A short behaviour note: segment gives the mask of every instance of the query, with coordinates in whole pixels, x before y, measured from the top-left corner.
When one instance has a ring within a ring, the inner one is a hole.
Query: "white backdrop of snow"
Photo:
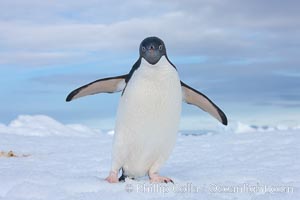
[[[48,116],[42,115],[32,115],[34,116],[26,115],[19,115],[16,120],[11,121],[8,125],[0,124],[0,133],[5,133],[28,136],[49,136],[53,135],[70,136],[90,136],[94,135],[99,134],[99,130],[95,130],[79,124],[73,124],[65,125],[59,122]]]
[[[29,157],[6,158],[0,157],[0,200],[28,200],[43,199],[47,200],[106,199],[216,199],[253,199],[257,200],[274,199],[300,199],[300,145],[300,138],[299,127],[262,127],[233,122],[229,128],[219,129],[217,134],[202,134],[195,136],[179,135],[175,148],[170,158],[161,170],[162,175],[170,176],[175,182],[175,186],[184,186],[190,184],[202,188],[197,192],[138,192],[137,188],[144,184],[149,184],[147,177],[137,180],[128,180],[124,183],[114,184],[109,184],[103,180],[109,172],[112,140],[112,131],[106,132],[97,131],[81,125],[64,125],[47,116],[40,115],[34,116],[22,115],[8,125],[0,124],[0,151],[7,151],[12,150],[18,155],[29,153]],[[229,186],[236,186],[241,184],[275,186],[288,186],[293,188],[293,192],[281,192],[277,193],[263,192],[211,192],[210,185]],[[124,189],[129,185],[133,188],[133,192],[128,192]]]

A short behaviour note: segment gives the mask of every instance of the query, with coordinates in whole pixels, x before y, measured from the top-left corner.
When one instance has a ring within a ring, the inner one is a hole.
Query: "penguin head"
[[[166,50],[164,42],[159,38],[157,37],[150,37],[146,38],[141,42],[139,50],[140,54],[140,57],[144,58],[147,62],[153,65],[157,63],[160,59],[161,57],[165,55],[166,57]]]

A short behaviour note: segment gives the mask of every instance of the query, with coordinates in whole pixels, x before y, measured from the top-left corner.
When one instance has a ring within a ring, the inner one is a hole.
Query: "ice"
[[[60,136],[58,135],[65,136],[89,136],[94,135],[99,133],[99,131],[77,124],[73,124],[65,125],[59,122],[48,116],[42,115],[32,115],[34,116],[26,115],[20,115],[8,125],[0,124],[0,134],[5,133],[21,135],[30,136],[46,136],[55,135]]]
[[[201,133],[196,135],[197,129],[191,134],[185,134],[184,130],[178,137],[176,146],[170,157],[161,170],[161,174],[172,178],[176,184],[167,184],[151,185],[147,177],[136,180],[127,179],[125,183],[109,184],[104,180],[110,169],[113,131],[97,131],[81,125],[65,125],[47,116],[39,115],[32,116],[22,115],[8,125],[0,124],[0,151],[7,152],[11,150],[17,155],[30,155],[26,157],[0,157],[0,200],[31,200],[42,199],[46,200],[113,199],[216,199],[224,200],[229,199],[261,200],[270,199],[300,199],[300,161],[299,157],[300,149],[299,145],[300,141],[299,127],[267,126],[248,125],[242,122],[233,124],[227,129],[219,129],[210,134]],[[256,187],[257,191],[252,190]]]
[[[218,131],[219,133],[226,132],[240,134],[244,133],[259,132],[267,132],[280,131],[295,130],[299,130],[300,125],[292,126],[288,126],[283,124],[273,125],[263,125],[249,124],[238,121],[231,121],[227,127],[221,127]]]

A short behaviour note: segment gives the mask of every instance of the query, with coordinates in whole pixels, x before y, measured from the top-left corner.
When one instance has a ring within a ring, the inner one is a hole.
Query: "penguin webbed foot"
[[[157,174],[150,174],[149,176],[151,184],[152,183],[169,183],[169,182],[174,184],[174,181],[171,179],[167,177],[161,176]]]
[[[109,175],[105,180],[110,183],[118,183],[119,181],[118,177],[116,172],[112,171],[111,171]]]

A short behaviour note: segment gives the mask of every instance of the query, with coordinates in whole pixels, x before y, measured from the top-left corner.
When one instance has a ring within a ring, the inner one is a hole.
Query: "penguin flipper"
[[[183,99],[186,103],[195,105],[196,106],[207,112],[223,124],[226,125],[228,124],[227,118],[223,111],[216,105],[206,96],[200,92],[189,86],[183,82],[181,80],[181,85],[183,93]]]
[[[123,90],[125,88],[126,84],[125,80],[128,75],[124,75],[113,77],[103,78],[105,79],[100,79],[80,87],[71,92],[67,97],[66,100],[68,102],[77,98],[89,95],[91,95],[99,93],[110,93],[119,92]]]

